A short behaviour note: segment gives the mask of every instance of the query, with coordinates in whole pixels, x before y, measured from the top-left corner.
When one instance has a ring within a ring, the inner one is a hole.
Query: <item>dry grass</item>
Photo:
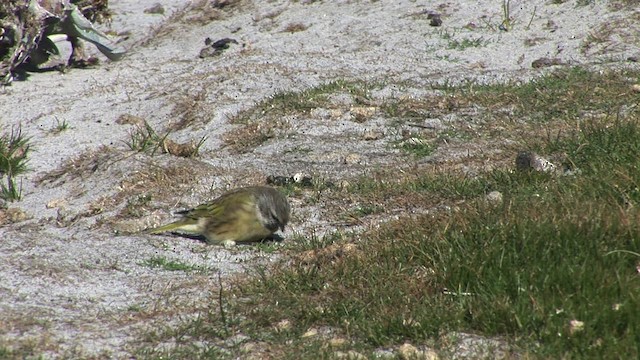
[[[169,129],[173,131],[181,130],[196,125],[203,125],[209,122],[212,113],[207,98],[208,93],[206,89],[194,90],[196,91],[189,90],[182,94],[174,96],[172,100],[175,104],[171,114],[172,117],[178,119],[170,124]]]
[[[283,32],[287,32],[292,33],[304,31],[308,28],[308,25],[306,25],[302,23],[289,23],[283,30]]]
[[[58,186],[75,179],[81,178],[85,178],[98,171],[104,171],[116,162],[123,160],[126,157],[122,154],[119,154],[114,148],[104,145],[95,149],[91,149],[84,152],[72,159],[66,161],[57,169],[48,172],[35,180],[36,185]]]
[[[290,125],[286,122],[282,120],[270,120],[264,119],[260,121],[253,122],[247,125],[241,125],[235,129],[226,133],[223,138],[225,146],[227,146],[231,152],[238,153],[248,152],[261,145],[270,139],[275,138],[289,129]]]

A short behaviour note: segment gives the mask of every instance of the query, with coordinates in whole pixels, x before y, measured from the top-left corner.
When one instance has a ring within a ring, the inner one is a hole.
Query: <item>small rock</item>
[[[149,222],[144,219],[141,222],[141,219],[123,219],[125,220],[117,221],[112,224],[112,228],[116,234],[121,235],[125,235],[138,233],[143,230],[147,228],[153,227],[154,226],[149,226]],[[59,225],[63,227],[68,226],[72,222],[77,219],[77,216],[71,216],[65,211],[59,211],[57,220]]]
[[[274,325],[274,329],[278,332],[280,332],[288,330],[291,328],[291,324],[290,320],[286,319],[284,319]]]
[[[423,128],[433,130],[441,130],[446,128],[446,127],[442,122],[440,119],[435,118],[431,118],[425,120],[422,125]]]
[[[444,351],[451,352],[451,357],[455,359],[505,359],[514,358],[510,354],[509,344],[504,341],[480,336],[472,334],[457,332],[446,334],[447,342],[451,345]]]
[[[635,84],[631,85],[631,91],[635,93],[640,93],[640,84]]]
[[[372,106],[360,107],[356,106],[351,108],[350,111],[352,118],[355,122],[362,123],[366,121],[372,117],[375,113],[377,109],[377,107]]]
[[[427,19],[431,20],[430,21],[429,25],[434,27],[438,27],[442,25],[441,15],[436,13],[430,13],[427,15]]]
[[[490,193],[486,195],[486,200],[491,203],[494,204],[501,204],[503,200],[503,196],[501,192],[497,191],[491,191]]]
[[[313,178],[311,176],[303,174],[304,173],[296,173],[292,178],[295,184],[296,184],[303,187],[310,187],[314,186]]]
[[[572,335],[578,332],[580,332],[584,330],[584,322],[577,320],[574,319],[569,322],[569,333]]]
[[[523,151],[518,154],[515,161],[517,169],[521,171],[530,171],[532,170],[540,172],[552,172],[556,169],[555,165],[548,160],[533,152],[529,152]]]
[[[567,64],[561,61],[561,60],[557,58],[552,58],[554,59],[544,57],[533,61],[531,65],[533,68],[537,68],[548,67],[558,65],[563,65]]]
[[[311,328],[305,332],[301,337],[303,338],[314,337],[318,335],[318,330],[314,328]]]
[[[165,13],[165,8],[159,3],[155,3],[155,4],[148,8],[143,11],[144,13],[149,14],[159,14],[161,15]]]
[[[329,340],[329,345],[334,348],[340,347],[344,346],[347,342],[347,340],[343,338],[336,337]]]
[[[387,359],[389,360],[396,359],[396,355],[392,349],[376,349],[373,353],[375,359]]]
[[[347,352],[338,351],[334,353],[334,357],[337,359],[358,360],[365,360],[368,358],[367,357],[353,350],[351,350]]]
[[[433,350],[429,349],[419,349],[409,343],[405,343],[399,347],[398,352],[399,357],[403,360],[435,360],[439,359],[438,355]]]
[[[368,130],[363,134],[363,139],[366,141],[378,140],[383,138],[384,137],[384,133],[382,131]]]
[[[58,198],[60,199],[54,199],[49,202],[46,204],[46,208],[50,209],[55,208],[61,207],[67,204],[67,201],[64,199]]]
[[[309,114],[311,118],[323,120],[328,120],[332,119],[333,114],[330,110],[323,108],[315,108],[311,110],[310,110]]]
[[[347,155],[346,155],[343,161],[343,163],[348,165],[351,164],[360,164],[362,161],[362,156],[356,153],[351,153]]]

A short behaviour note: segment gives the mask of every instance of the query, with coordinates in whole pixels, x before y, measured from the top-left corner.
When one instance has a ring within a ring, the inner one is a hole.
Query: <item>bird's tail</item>
[[[189,233],[198,234],[201,232],[197,223],[186,221],[177,221],[172,223],[148,230],[147,231],[148,234],[157,234],[169,231],[176,231],[176,230]]]

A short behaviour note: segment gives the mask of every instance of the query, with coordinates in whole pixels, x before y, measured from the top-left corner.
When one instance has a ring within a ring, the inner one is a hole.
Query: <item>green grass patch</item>
[[[630,90],[630,85],[639,78],[638,72],[622,71],[592,72],[579,67],[573,67],[542,76],[524,84],[516,82],[492,85],[481,85],[471,83],[458,87],[451,87],[445,84],[441,88],[452,96],[465,98],[464,104],[472,103],[487,108],[495,117],[514,122],[519,122],[523,119],[536,122],[550,122],[559,120],[572,121],[586,116],[596,117],[617,116],[620,111],[629,111],[639,115],[640,109],[632,105],[639,102],[638,95]]]
[[[429,156],[435,151],[436,145],[430,140],[419,137],[412,137],[407,139],[398,141],[395,143],[395,147],[405,152],[412,154],[416,157],[420,158]]]
[[[440,33],[440,35],[443,39],[447,41],[447,49],[460,50],[464,50],[470,48],[481,47],[487,45],[488,41],[481,37],[475,38],[471,38],[455,39],[455,32],[451,33],[446,31]]]
[[[458,211],[395,221],[359,237],[358,251],[342,260],[321,267],[302,263],[279,267],[275,271],[259,273],[251,284],[243,289],[243,295],[253,299],[251,320],[258,336],[277,343],[279,336],[264,334],[264,329],[283,319],[289,319],[293,325],[288,336],[295,338],[312,326],[330,326],[370,347],[387,346],[407,341],[422,343],[450,330],[505,337],[524,352],[545,358],[609,358],[623,353],[633,358],[639,356],[640,320],[640,283],[637,268],[640,263],[640,227],[636,193],[640,175],[637,164],[640,142],[638,122],[620,122],[612,124],[587,123],[574,135],[547,145],[551,149],[564,149],[575,167],[582,170],[579,175],[558,177],[545,174],[495,171],[474,182],[457,179],[414,181],[408,188],[414,190],[440,189],[439,195],[453,198],[489,187],[504,192],[506,199],[501,206],[490,206],[481,201],[470,201]],[[387,189],[386,185],[369,181],[360,185],[359,191],[373,192]],[[631,193],[622,197],[620,189],[630,189]]]
[[[266,99],[258,103],[247,111],[240,113],[232,119],[232,123],[248,124],[250,121],[259,119],[269,115],[276,116],[295,113],[304,113],[316,108],[323,107],[332,107],[330,96],[344,93],[355,99],[368,99],[370,90],[374,88],[379,88],[381,84],[370,84],[358,81],[336,80],[301,91],[286,91],[278,92]]]

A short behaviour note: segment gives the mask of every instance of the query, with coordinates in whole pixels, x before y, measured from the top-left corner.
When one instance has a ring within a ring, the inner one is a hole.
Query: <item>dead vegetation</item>
[[[57,169],[49,172],[38,177],[35,181],[36,185],[40,186],[44,185],[49,187],[58,186],[70,181],[80,178],[85,179],[97,171],[105,171],[113,164],[126,158],[123,154],[119,154],[114,148],[104,145],[95,149],[91,149],[84,152],[72,159],[66,161]]]
[[[178,119],[169,125],[169,130],[176,131],[184,129],[188,127],[200,127],[206,125],[210,120],[213,112],[209,101],[207,97],[209,92],[204,88],[196,91],[190,90],[182,94],[178,94],[173,97],[174,107],[171,114],[172,117]]]
[[[253,122],[247,125],[241,125],[235,129],[226,133],[223,138],[225,144],[233,153],[241,153],[248,152],[259,146],[270,139],[274,138],[286,131],[290,126],[288,123],[282,120],[275,120],[262,119],[264,120]]]

